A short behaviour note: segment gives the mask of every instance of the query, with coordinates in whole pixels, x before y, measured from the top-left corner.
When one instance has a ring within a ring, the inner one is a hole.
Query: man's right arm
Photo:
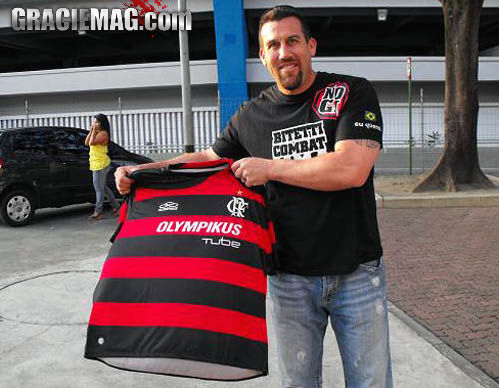
[[[165,167],[171,164],[194,162],[200,162],[217,160],[221,158],[214,152],[212,148],[202,151],[191,153],[186,153],[174,158],[151,163],[132,166],[123,166],[118,168],[115,173],[115,180],[118,191],[123,195],[129,193],[133,180],[128,177],[134,171],[146,169],[157,169]]]

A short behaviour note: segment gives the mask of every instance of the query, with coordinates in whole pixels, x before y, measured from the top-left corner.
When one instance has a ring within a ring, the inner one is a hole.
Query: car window
[[[88,151],[85,147],[84,143],[85,137],[83,134],[76,131],[70,130],[58,129],[52,131],[50,137],[51,147],[56,150],[63,153],[79,154],[88,153]]]
[[[123,158],[127,156],[127,151],[123,148],[115,143],[111,141],[108,145],[108,153],[111,158],[118,158],[122,157]]]
[[[13,137],[11,133],[0,133],[0,156],[2,156],[2,153],[8,154],[13,151],[12,150],[12,139]]]
[[[36,154],[41,155],[46,153],[48,143],[48,139],[45,131],[38,129],[39,130],[28,130],[18,131],[12,135],[12,151],[15,157],[19,157]]]

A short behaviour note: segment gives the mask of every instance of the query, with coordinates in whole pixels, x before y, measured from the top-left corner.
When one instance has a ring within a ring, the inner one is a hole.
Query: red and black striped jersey
[[[262,191],[245,187],[232,173],[229,159],[214,162],[181,164],[162,170],[142,170],[132,174],[135,183],[121,211],[119,228],[102,270],[93,298],[93,305],[88,327],[85,357],[100,360],[111,366],[129,370],[220,380],[240,380],[268,374],[268,353],[265,304],[266,292],[266,270],[272,262],[273,230]]]

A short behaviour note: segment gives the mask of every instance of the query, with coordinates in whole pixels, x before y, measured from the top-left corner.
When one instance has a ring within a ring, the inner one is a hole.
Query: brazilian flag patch
[[[375,113],[369,111],[365,111],[365,119],[369,121],[376,121],[376,117]]]

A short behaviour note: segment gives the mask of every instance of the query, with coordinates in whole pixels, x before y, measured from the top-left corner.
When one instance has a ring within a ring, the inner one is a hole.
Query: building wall
[[[128,90],[100,91],[65,93],[6,96],[0,96],[0,116],[16,116],[25,114],[25,101],[28,101],[29,114],[37,114],[113,111],[119,110],[119,97],[121,97],[122,110],[139,109],[181,108],[181,87],[162,87]],[[387,104],[394,103],[406,103],[408,99],[408,87],[407,82],[393,81],[391,82],[372,82],[381,103]],[[423,88],[424,103],[443,103],[445,90],[443,82],[413,82],[413,103],[420,103],[420,88]],[[217,85],[199,85],[192,87],[192,102],[194,107],[210,107],[218,105]],[[484,103],[494,103],[499,104],[499,81],[481,81],[479,85],[479,102]],[[251,97],[257,96],[270,83],[254,83],[249,85],[249,93]]]
[[[165,87],[161,88],[149,88],[129,90],[100,91],[27,95],[13,96],[0,96],[0,116],[12,116],[25,114],[25,101],[28,101],[29,110],[30,114],[68,113],[77,112],[95,112],[119,110],[119,100],[121,96],[122,110],[139,109],[149,109],[178,108],[182,106],[180,87]],[[192,102],[194,107],[217,106],[217,91],[215,85],[204,85],[202,86],[193,86],[191,91],[192,95]]]
[[[408,99],[408,83],[400,81],[392,81],[388,82],[372,81],[372,84],[378,96],[380,103],[384,104],[397,103],[407,103]],[[445,87],[444,82],[418,82],[414,81],[412,84],[412,99],[413,103],[419,103],[420,99],[420,89],[423,88],[423,99],[424,103],[444,103]],[[499,88],[499,81],[483,81],[479,83],[479,101],[482,103],[494,103],[499,104],[499,95],[497,91]],[[256,97],[262,90],[270,85],[269,83],[259,83],[250,85],[250,97]]]
[[[25,114],[25,103],[27,99],[30,114],[41,114],[119,110],[118,100],[121,96],[123,109],[140,109],[173,108],[181,106],[180,67],[178,63],[160,63],[158,64],[126,65],[84,68],[25,72],[0,74],[0,116],[8,116]],[[382,103],[402,103],[407,101],[406,58],[314,58],[314,69],[364,76],[372,82]],[[420,86],[424,88],[425,101],[441,103],[444,99],[444,58],[416,57],[413,63],[413,101],[419,101]],[[218,101],[216,61],[191,61],[192,98],[194,107],[216,106]],[[479,96],[481,102],[499,103],[497,91],[499,87],[499,57],[480,57]],[[250,96],[254,96],[272,80],[258,59],[247,59],[247,69]],[[377,70],[385,67],[384,73]]]

